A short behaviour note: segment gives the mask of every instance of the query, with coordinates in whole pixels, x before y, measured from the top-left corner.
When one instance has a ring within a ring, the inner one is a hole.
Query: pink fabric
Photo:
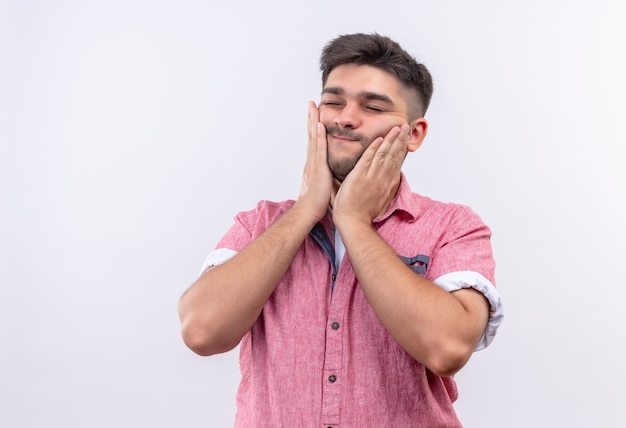
[[[447,427],[461,427],[452,405],[457,398],[457,388],[454,379],[436,376],[406,353],[383,327],[365,298],[347,258],[340,264],[332,296],[330,292],[333,272],[332,263],[315,240],[308,236],[281,282],[266,304],[260,317],[240,343],[240,366],[242,377],[237,396],[236,427]],[[377,232],[402,256],[428,255],[431,260],[425,275],[432,280],[446,273],[467,270],[478,272],[494,283],[494,263],[491,250],[489,229],[468,207],[441,203],[413,193],[403,177],[399,193],[386,215],[374,221]],[[240,251],[293,205],[293,200],[277,203],[262,200],[254,210],[239,213],[233,226],[216,247]],[[328,219],[324,219],[327,234],[332,237]]]

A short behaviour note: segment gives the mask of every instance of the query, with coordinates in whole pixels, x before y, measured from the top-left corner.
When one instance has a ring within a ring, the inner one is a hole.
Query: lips
[[[344,143],[357,143],[362,144],[362,138],[359,138],[359,136],[341,134],[335,133],[330,134],[331,137],[339,142]]]
[[[358,133],[352,132],[349,130],[343,129],[336,127],[330,126],[326,127],[327,132],[327,136],[331,137],[339,142],[347,143],[358,142],[356,143],[364,144],[367,140],[364,136]]]
[[[357,142],[358,140],[344,136],[342,136],[333,134],[330,136],[337,140],[351,142]]]

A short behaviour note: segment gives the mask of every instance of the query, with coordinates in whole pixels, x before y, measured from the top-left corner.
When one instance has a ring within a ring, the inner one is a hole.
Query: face
[[[401,86],[398,80],[392,75],[375,67],[364,65],[347,64],[336,67],[330,73],[323,89],[319,107],[320,119],[327,129],[328,151],[328,164],[335,178],[341,182],[353,168],[365,150],[375,138],[386,135],[393,126],[408,123],[407,102],[401,94]]]

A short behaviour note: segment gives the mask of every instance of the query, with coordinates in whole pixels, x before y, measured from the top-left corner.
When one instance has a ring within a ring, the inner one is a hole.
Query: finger
[[[375,159],[377,153],[384,141],[384,137],[378,137],[373,141],[371,142],[355,165],[355,169],[362,169],[367,170]]]
[[[381,174],[388,174],[397,175],[400,171],[408,149],[409,136],[405,131],[405,129],[401,128],[400,132],[392,142],[390,149],[381,168]]]
[[[390,174],[395,175],[400,170],[408,145],[409,136],[408,135],[409,125],[405,125],[393,127],[387,134],[381,143],[376,146],[371,146],[373,153],[370,152],[367,157],[369,162],[368,169],[368,174],[381,175],[386,176]]]
[[[389,154],[399,154],[404,155],[408,148],[408,143],[410,139],[410,127],[408,124],[404,124],[399,127],[395,127],[390,131],[386,137],[386,139],[389,143],[389,148],[385,148]]]
[[[370,145],[371,151],[367,155],[367,159],[372,167],[376,168],[382,166],[389,157],[399,149],[393,147],[398,145],[395,143],[400,135],[400,127],[394,126],[387,134],[377,146]]]
[[[399,129],[399,133],[396,138],[392,141],[392,145],[390,151],[391,152],[398,152],[402,154],[408,149],[408,144],[410,137],[410,126],[407,124],[403,124]]]
[[[320,121],[320,117],[319,110],[314,102],[310,100],[309,107],[309,121],[311,130],[310,139],[310,144],[314,146],[315,154],[319,158],[324,158],[322,159],[325,163],[326,161],[327,143],[325,126]]]
[[[319,117],[319,113],[315,104],[313,101],[309,101],[309,105],[307,122],[308,136],[308,140],[307,153],[309,157],[314,156],[317,149],[318,131]]]
[[[317,122],[316,127],[316,149],[317,155],[319,159],[318,160],[325,163],[327,162],[327,148],[328,142],[327,144],[326,128],[321,122]]]
[[[313,136],[315,129],[315,124],[319,121],[318,119],[318,115],[316,107],[314,102],[313,101],[309,101],[307,123],[309,135],[309,140]]]

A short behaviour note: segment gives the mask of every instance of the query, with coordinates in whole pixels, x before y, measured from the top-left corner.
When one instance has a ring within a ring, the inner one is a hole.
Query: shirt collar
[[[396,211],[403,211],[408,214],[410,221],[415,220],[418,216],[420,205],[418,201],[413,197],[414,195],[409,185],[405,175],[401,172],[401,180],[395,197],[384,214],[374,219],[374,223],[383,222],[388,218]]]

